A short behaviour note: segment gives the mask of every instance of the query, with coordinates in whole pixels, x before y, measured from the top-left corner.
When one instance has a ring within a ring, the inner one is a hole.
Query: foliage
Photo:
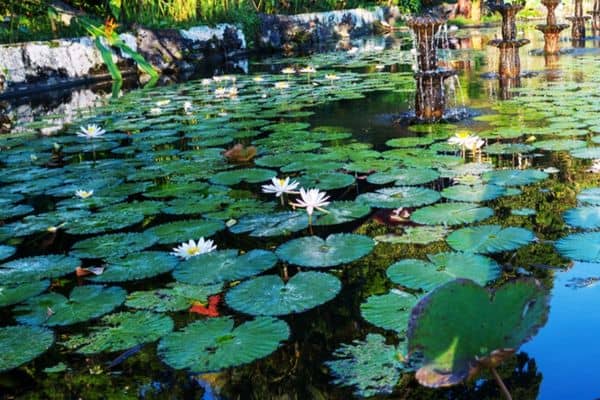
[[[0,328],[0,372],[15,368],[35,358],[47,350],[54,342],[54,333],[46,328],[30,326],[7,326]]]

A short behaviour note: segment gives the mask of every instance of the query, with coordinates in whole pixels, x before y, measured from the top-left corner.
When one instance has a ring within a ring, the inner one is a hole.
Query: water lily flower
[[[181,257],[187,260],[188,259],[197,255],[210,252],[216,249],[217,247],[212,240],[206,240],[202,237],[196,242],[193,240],[189,240],[189,242],[184,242],[177,247],[173,248],[173,250],[170,254]]]
[[[210,85],[212,83],[212,79],[208,78],[206,78],[201,80],[201,85],[206,86]]]
[[[225,97],[227,93],[227,90],[223,87],[219,87],[215,89],[215,97],[220,98]]]
[[[590,168],[587,169],[586,172],[596,173],[600,173],[600,159],[594,159]]]
[[[294,68],[290,67],[286,67],[281,70],[281,73],[286,74],[295,74],[296,72]]]
[[[471,135],[466,131],[462,131],[457,133],[447,141],[451,145],[459,145],[464,149],[468,148],[474,151],[482,147],[486,142],[476,135]]]
[[[184,112],[186,113],[190,113],[193,107],[191,102],[189,101],[185,101],[183,105]]]
[[[264,80],[265,79],[261,76],[255,76],[253,79],[254,82],[263,82]]]
[[[171,101],[167,99],[165,100],[161,100],[156,102],[156,105],[159,106],[159,107],[168,105]]]
[[[274,177],[272,179],[272,184],[262,186],[262,191],[265,193],[272,193],[276,195],[276,197],[280,197],[284,194],[299,194],[295,190],[299,184],[298,182],[294,181],[290,182],[290,178],[286,177],[285,179],[281,179]],[[283,204],[283,197],[282,202]]]
[[[358,47],[354,47],[350,48],[347,52],[347,54],[354,54],[358,53],[359,50]]]
[[[77,136],[82,137],[84,137],[88,139],[91,139],[100,137],[105,134],[105,130],[104,130],[97,125],[95,124],[90,124],[85,127],[81,127],[79,133],[78,131]]]
[[[299,70],[300,73],[306,73],[310,74],[312,73],[316,73],[316,69],[315,68],[311,66],[307,66]]]
[[[275,84],[275,88],[280,89],[285,89],[289,88],[289,83],[285,82],[276,82]]]
[[[237,78],[235,76],[229,75],[224,75],[220,76],[215,76],[212,78],[215,82],[219,82],[226,81],[236,82]]]
[[[75,193],[76,196],[82,199],[86,199],[92,196],[94,192],[94,190],[87,191],[83,190],[76,190]]]
[[[238,93],[238,91],[237,87],[232,87],[228,89],[227,94],[229,98],[232,98],[237,97]]]
[[[322,192],[317,188],[306,190],[303,188],[301,188],[299,193],[301,197],[296,203],[289,203],[295,207],[305,208],[308,215],[312,216],[314,209],[327,213],[328,212],[322,208],[330,204],[328,200],[330,197],[326,195],[326,192]]]
[[[335,74],[326,74],[325,77],[327,80],[332,80],[330,81],[341,79]]]
[[[161,108],[157,107],[153,108],[150,109],[150,114],[153,115],[160,115],[162,111]]]
[[[375,64],[375,69],[378,71],[383,71],[381,70],[385,69],[385,65],[381,64],[377,64],[376,66]]]

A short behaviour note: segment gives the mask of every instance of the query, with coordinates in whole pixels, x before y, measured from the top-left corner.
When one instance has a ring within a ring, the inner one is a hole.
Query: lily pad
[[[489,291],[473,282],[465,279],[458,279],[438,288],[422,299],[412,312],[408,335],[408,353],[418,352],[423,358],[423,364],[416,374],[416,378],[422,385],[430,387],[440,387],[454,385],[477,373],[480,368],[490,364],[496,366],[507,356],[512,354],[525,342],[531,338],[546,321],[549,309],[547,292],[534,280],[521,280],[509,282],[495,291]]]
[[[566,258],[578,261],[597,263],[600,263],[600,232],[587,232],[585,233],[577,233],[566,236],[556,242],[555,246],[560,255]]]
[[[122,312],[105,316],[101,319],[100,324],[91,328],[91,334],[85,336],[79,335],[71,336],[63,345],[70,349],[76,349],[76,352],[82,354],[94,354],[104,352],[108,352],[123,351],[144,343],[154,342],[169,333],[173,330],[174,324],[171,318],[167,316],[150,312],[139,311],[137,312]]]
[[[579,207],[568,210],[565,212],[563,217],[566,223],[570,226],[575,228],[579,228],[588,230],[592,230],[596,229],[600,227],[600,206],[586,206],[582,207]]]
[[[12,246],[6,245],[0,245],[0,261],[4,260],[10,257],[16,252],[16,248]]]
[[[501,270],[498,264],[493,260],[485,256],[469,253],[446,252],[427,256],[430,262],[414,259],[405,259],[391,265],[387,271],[388,277],[395,283],[411,289],[420,289],[426,291],[430,291],[441,285],[458,278],[467,278],[484,285],[500,276]]]
[[[581,191],[577,196],[577,200],[584,205],[600,206],[600,188],[591,188]]]
[[[219,220],[205,220],[197,219],[199,220],[176,221],[155,226],[147,230],[146,233],[159,237],[158,244],[171,244],[190,241],[188,240],[192,239],[196,240],[201,237],[208,237],[225,228],[225,224]]]
[[[201,285],[230,282],[247,278],[261,273],[268,270],[274,266],[278,260],[274,253],[268,251],[256,249],[244,254],[238,254],[237,250],[228,249],[210,252],[198,255],[180,263],[173,273],[176,280],[186,283],[196,285]]]
[[[455,231],[447,237],[447,242],[454,250],[468,252],[489,254],[505,251],[515,250],[535,240],[535,235],[529,230],[523,228],[513,227],[503,228],[498,225],[482,225],[480,226],[463,228]]]
[[[16,285],[6,286],[0,286],[0,307],[8,306],[19,303],[27,299],[37,295],[45,291],[50,285],[50,281],[46,280],[38,281],[27,283],[21,283]]]
[[[75,243],[71,249],[70,254],[77,257],[84,258],[108,258],[121,257],[130,253],[139,251],[151,246],[158,241],[158,237],[146,232],[141,233],[126,233],[108,234],[94,237]]]
[[[296,265],[313,268],[322,268],[331,267],[352,262],[365,256],[371,252],[374,246],[374,241],[370,238],[366,236],[354,234],[333,234],[328,236],[326,240],[316,236],[311,236],[294,239],[283,244],[276,250],[277,255],[283,260],[289,263]]]
[[[75,272],[76,268],[81,264],[78,258],[59,255],[49,255],[45,256],[39,256],[17,259],[0,265],[0,280],[2,284],[11,285],[19,283],[23,283],[50,278],[55,278]]]
[[[287,235],[304,229],[308,227],[308,215],[304,212],[278,212],[280,213],[263,214],[252,216],[247,216],[243,217],[235,224],[229,228],[232,233],[247,233],[251,236],[262,237],[266,237]]]
[[[542,171],[530,169],[521,170],[506,169],[508,170],[497,170],[484,173],[483,177],[488,183],[500,186],[522,186],[532,184],[543,180],[547,178],[548,174]]]
[[[234,185],[241,182],[256,183],[267,181],[276,176],[276,172],[268,169],[249,168],[247,169],[240,169],[221,172],[214,175],[210,178],[210,181],[215,184],[228,185]]]
[[[284,340],[288,339],[290,332],[288,325],[283,321],[270,317],[260,317],[242,324],[234,328],[234,320],[229,317],[222,317],[193,322],[180,331],[169,334],[161,340],[158,346],[159,357],[168,365],[176,369],[187,369],[197,373],[206,372],[215,372],[228,368],[248,363],[267,356],[276,350]]]
[[[121,282],[139,280],[154,277],[169,272],[175,268],[179,261],[177,257],[165,252],[153,251],[144,251],[130,254],[120,259],[109,259],[102,274],[91,276],[87,278],[95,282]]]
[[[319,215],[316,219],[314,225],[322,226],[331,225],[335,225],[354,221],[367,215],[371,212],[371,208],[369,205],[351,201],[332,201],[327,207],[328,213]]]
[[[505,194],[506,188],[499,186],[489,184],[491,185],[456,185],[445,188],[441,193],[442,197],[455,201],[468,202],[480,202],[493,200]]]
[[[419,226],[415,227],[407,227],[402,235],[388,234],[374,237],[377,242],[391,243],[394,244],[400,243],[405,244],[429,244],[434,242],[443,240],[449,232],[448,227],[438,226]]]
[[[407,186],[424,184],[436,180],[440,176],[438,172],[432,169],[426,168],[394,168],[389,170],[372,174],[367,177],[367,182],[374,184],[385,184],[395,182],[395,186]]]
[[[341,289],[341,283],[338,278],[330,274],[313,271],[299,272],[285,283],[278,275],[267,275],[254,278],[240,284],[229,291],[226,296],[226,300],[229,306],[238,311],[252,315],[267,315],[276,316],[302,312],[325,303],[335,297]]]
[[[51,347],[54,341],[54,335],[52,331],[43,327],[29,326],[7,326],[0,328],[0,372],[13,369],[34,359],[43,353]]]
[[[381,328],[394,331],[400,334],[406,333],[411,310],[420,299],[416,296],[393,288],[388,294],[370,296],[365,303],[361,304],[361,314],[363,318],[372,324]]]
[[[147,310],[158,312],[170,312],[186,310],[196,302],[206,303],[206,301],[209,296],[220,292],[222,285],[218,284],[205,286],[190,285],[177,283],[169,284],[167,288],[153,290],[132,292],[127,298],[125,305],[132,308]]]
[[[434,203],[440,199],[440,194],[436,191],[430,189],[419,187],[395,187],[380,189],[375,192],[362,194],[357,197],[356,201],[365,203],[375,208],[392,208],[417,207]]]
[[[58,293],[48,293],[30,299],[24,304],[15,307],[16,320],[24,324],[56,326],[70,325],[96,318],[108,313],[125,301],[126,291],[119,287],[107,287],[96,285],[75,287],[68,298]]]
[[[492,209],[488,207],[482,207],[474,203],[454,203],[444,203],[426,207],[416,210],[411,216],[412,221],[419,224],[430,225],[446,225],[450,226],[471,223],[483,220],[491,217],[494,213]]]

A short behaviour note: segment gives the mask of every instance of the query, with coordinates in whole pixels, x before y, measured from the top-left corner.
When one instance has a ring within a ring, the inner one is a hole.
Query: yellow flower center
[[[196,246],[192,246],[187,249],[187,254],[190,255],[194,255],[198,253],[199,252],[199,248]]]

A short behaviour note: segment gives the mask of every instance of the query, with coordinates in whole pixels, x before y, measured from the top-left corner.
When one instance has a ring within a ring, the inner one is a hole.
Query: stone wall
[[[260,27],[257,42],[259,48],[271,50],[282,50],[286,51],[317,47],[321,44],[335,40],[360,36],[373,33],[377,26],[384,24],[393,25],[396,19],[401,17],[398,7],[378,7],[372,10],[360,9],[345,10],[317,13],[309,13],[293,15],[275,15],[261,14],[260,19]]]
[[[0,96],[14,95],[35,89],[40,90],[47,90],[57,87],[81,83],[92,80],[109,79],[102,57],[90,37],[64,39],[47,42],[32,42],[14,45],[0,45]],[[204,27],[195,27],[188,30],[163,29],[153,30],[135,26],[133,32],[119,35],[129,46],[140,53],[164,74],[192,68],[194,64],[208,57],[217,56],[231,57],[246,52],[246,43],[243,31],[231,25],[223,24],[214,28]],[[122,70],[136,71],[135,66],[128,56],[118,51],[113,51],[113,58]]]

